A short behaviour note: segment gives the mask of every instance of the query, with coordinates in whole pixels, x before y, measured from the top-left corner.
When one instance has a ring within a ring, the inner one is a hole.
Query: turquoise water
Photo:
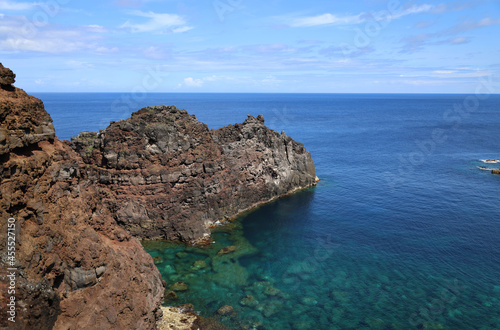
[[[214,233],[214,244],[207,248],[196,248],[161,242],[144,242],[145,247],[156,259],[158,268],[169,285],[181,281],[188,285],[188,290],[175,292],[177,297],[166,301],[171,306],[191,301],[202,316],[218,318],[231,328],[261,327],[273,329],[500,329],[500,211],[499,198],[500,178],[477,166],[500,167],[500,164],[484,164],[480,159],[500,159],[500,96],[493,95],[470,105],[475,96],[458,95],[320,94],[152,94],[116,111],[123,94],[39,94],[53,118],[58,137],[68,138],[83,130],[103,129],[110,120],[123,118],[144,105],[173,104],[186,109],[212,128],[243,121],[247,114],[263,114],[269,126],[305,144],[316,163],[317,174],[322,180],[316,187],[264,206]],[[223,305],[233,305],[236,314],[221,316],[215,312]],[[219,255],[218,251],[227,246],[236,246],[235,252]]]

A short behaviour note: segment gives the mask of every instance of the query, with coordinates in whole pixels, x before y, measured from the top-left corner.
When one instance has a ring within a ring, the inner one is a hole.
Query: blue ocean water
[[[310,329],[500,329],[500,177],[477,167],[500,168],[500,164],[488,164],[479,160],[500,158],[500,95],[492,95],[479,98],[474,95],[356,94],[155,94],[140,95],[103,93],[72,94],[35,93],[44,103],[53,120],[58,138],[67,139],[84,130],[94,131],[105,128],[111,120],[124,119],[143,106],[165,104],[185,108],[212,129],[243,121],[247,114],[263,114],[268,126],[303,142],[312,155],[320,182],[316,187],[276,201],[240,218],[228,228],[221,228],[214,234],[215,244],[210,248],[196,248],[161,242],[144,242],[146,249],[157,258],[158,266],[168,284],[183,280],[190,290],[176,292],[177,299],[165,302],[171,306],[191,301],[203,316],[216,317],[231,328]],[[223,305],[232,305],[237,314],[218,316],[216,310]],[[216,255],[220,248],[231,245],[239,247],[233,254]]]

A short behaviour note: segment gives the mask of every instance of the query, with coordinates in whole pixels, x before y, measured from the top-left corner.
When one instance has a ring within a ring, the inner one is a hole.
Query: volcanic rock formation
[[[132,114],[131,118],[114,123],[99,133],[85,132],[72,139],[71,145],[82,157],[88,165],[87,173],[90,180],[108,193],[109,199],[104,200],[114,212],[115,219],[134,236],[145,238],[163,238],[193,242],[198,242],[210,235],[210,228],[215,222],[234,217],[242,212],[263,202],[315,184],[316,177],[314,163],[302,144],[296,142],[285,134],[268,129],[261,114],[256,118],[250,115],[242,124],[230,125],[217,130],[209,130],[206,124],[201,123],[192,115],[173,106],[157,106],[144,108]]]
[[[41,101],[10,85],[14,76],[11,71],[0,66],[0,224],[0,257],[0,303],[2,314],[0,326],[12,329],[81,329],[93,324],[98,324],[100,329],[116,328],[125,329],[153,328],[161,315],[160,306],[164,290],[160,274],[150,255],[144,251],[139,241],[116,224],[112,212],[101,201],[104,192],[90,182],[85,171],[85,165],[78,154],[55,137],[52,121]],[[8,258],[7,248],[8,218],[16,226],[11,235],[16,241],[15,258]],[[11,296],[15,296],[15,324],[6,318],[7,303],[11,301]],[[15,294],[9,294],[11,279],[7,277],[7,268],[15,268]]]
[[[15,256],[8,254],[7,249],[0,249],[0,304],[3,316],[0,320],[0,326],[15,329],[81,329],[95,324],[100,329],[149,329],[157,327],[162,315],[160,306],[165,286],[151,256],[145,252],[137,238],[164,238],[198,243],[209,237],[211,226],[267,201],[316,183],[314,163],[303,145],[266,127],[262,116],[248,116],[244,123],[211,130],[193,116],[172,106],[147,107],[136,112],[129,119],[111,123],[109,127],[98,133],[84,132],[70,142],[57,140],[50,117],[40,100],[13,86],[15,75],[0,64],[0,245],[7,248],[8,236],[15,237]],[[15,297],[15,324],[4,318],[11,296]],[[8,267],[15,273],[15,295],[9,293]]]

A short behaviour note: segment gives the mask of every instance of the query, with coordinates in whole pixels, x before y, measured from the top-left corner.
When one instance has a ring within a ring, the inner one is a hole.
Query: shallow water
[[[500,167],[480,160],[500,159],[500,96],[493,95],[479,102],[476,110],[452,118],[446,113],[467,99],[466,95],[308,94],[151,94],[122,113],[123,119],[143,105],[174,104],[189,111],[213,128],[244,121],[247,113],[264,115],[267,125],[304,143],[315,161],[317,173],[321,180],[317,187],[296,194],[260,208],[215,233],[213,247],[201,249],[160,242],[144,242],[146,249],[154,256],[162,256],[157,266],[169,285],[181,280],[190,286],[187,291],[177,292],[178,299],[167,301],[171,306],[190,301],[203,316],[213,316],[222,305],[232,305],[238,315],[218,317],[231,328],[248,327],[260,324],[269,329],[500,329],[500,206],[499,199],[500,177],[477,167]],[[53,117],[58,137],[68,138],[80,131],[102,129],[119,114],[113,104],[122,94],[44,94],[40,96]],[[225,246],[236,246],[238,250],[224,255],[216,255]],[[93,119],[89,126],[84,117]],[[436,132],[442,134],[436,141]]]

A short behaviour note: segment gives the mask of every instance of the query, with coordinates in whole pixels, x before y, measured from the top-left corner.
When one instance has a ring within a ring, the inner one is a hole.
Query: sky
[[[16,86],[31,92],[268,92],[293,93],[472,93],[483,80],[500,81],[500,1],[487,0],[465,1],[445,1],[353,0],[349,1],[241,0],[96,0],[0,1],[0,62],[17,73]]]

